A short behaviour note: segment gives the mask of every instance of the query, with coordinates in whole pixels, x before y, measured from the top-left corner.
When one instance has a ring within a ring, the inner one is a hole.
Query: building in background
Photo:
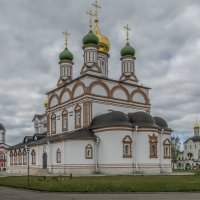
[[[7,150],[9,146],[5,143],[5,139],[6,131],[3,125],[0,122],[0,171],[6,171],[7,165]]]
[[[64,31],[65,39],[65,47],[59,56],[60,77],[55,88],[47,93],[47,102],[45,102],[46,112],[41,115],[35,115],[33,119],[35,130],[34,136],[26,136],[21,143],[13,146],[9,149],[8,158],[8,172],[17,173],[27,173],[27,163],[29,157],[31,172],[33,174],[45,173],[58,174],[94,174],[92,173],[115,174],[150,173],[171,172],[171,130],[168,126],[166,121],[160,117],[153,117],[151,114],[151,106],[149,96],[149,88],[139,83],[135,70],[135,50],[130,44],[128,35],[129,27],[125,26],[126,34],[126,42],[120,53],[121,55],[121,74],[118,80],[109,78],[109,56],[110,44],[109,39],[100,32],[99,26],[98,11],[99,6],[96,1],[93,5],[96,7],[94,26],[92,24],[93,12],[87,12],[90,16],[90,27],[89,31],[83,38],[82,42],[83,56],[84,60],[79,77],[73,77],[73,55],[70,51],[67,42],[69,33]]]
[[[183,169],[189,169],[200,168],[200,127],[198,122],[196,120],[196,122],[194,125],[194,135],[190,138],[185,141],[183,145],[184,149],[180,154],[178,160],[177,167]]]

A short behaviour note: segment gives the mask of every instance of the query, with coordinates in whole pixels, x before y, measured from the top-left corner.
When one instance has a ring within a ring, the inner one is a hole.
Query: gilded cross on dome
[[[65,38],[65,46],[67,49],[67,44],[68,38],[70,35],[70,34],[66,29],[63,33]]]
[[[93,13],[92,14],[92,10],[88,11],[87,13],[90,17],[90,30],[92,30],[92,17],[96,15]]]
[[[129,32],[131,29],[128,25],[128,23],[124,28],[126,32],[126,38],[128,44],[129,38]]]
[[[98,9],[102,8],[101,7],[98,3],[98,0],[95,0],[95,3],[92,3],[92,6],[94,6],[96,10],[95,12],[96,18],[97,21],[98,17]]]

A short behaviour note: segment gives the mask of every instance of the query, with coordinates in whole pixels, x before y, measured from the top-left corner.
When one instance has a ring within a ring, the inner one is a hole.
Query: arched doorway
[[[43,169],[46,169],[47,167],[47,155],[45,151],[43,154]]]
[[[191,169],[191,167],[189,163],[186,163],[185,168],[187,170]]]

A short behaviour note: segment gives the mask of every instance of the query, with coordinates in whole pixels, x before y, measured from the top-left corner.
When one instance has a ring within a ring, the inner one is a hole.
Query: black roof
[[[4,126],[0,123],[0,130],[6,131],[5,130]]]
[[[58,140],[77,139],[96,139],[96,137],[93,132],[92,130],[84,128],[80,129],[79,129],[67,132],[57,134],[42,138],[34,141],[33,138],[33,136],[30,136],[32,139],[31,141],[25,143],[24,141],[21,143],[15,145],[10,148],[10,149],[17,148],[21,148],[27,146],[25,145],[29,146],[39,144],[43,144],[49,142],[53,142]]]
[[[128,116],[122,112],[118,111],[113,111],[108,113],[96,116],[92,121],[90,127],[91,129],[96,128],[100,128],[112,126],[130,126],[130,124]]]
[[[42,114],[35,114],[32,121],[34,121],[36,117],[40,120],[46,116],[46,113]]]
[[[143,127],[148,127],[166,129],[171,130],[168,126],[167,122],[162,118],[158,117],[153,118],[149,113],[141,111],[133,113],[128,113],[128,115],[125,114],[125,113],[118,111],[113,111],[108,113],[96,116],[92,121],[90,127],[91,129],[108,127],[115,126],[121,126],[136,127],[134,126]]]
[[[43,132],[45,133],[37,134],[38,133],[34,134],[33,139],[33,140],[39,140],[47,136],[47,132]],[[36,139],[36,138],[37,138],[38,139]]]
[[[154,118],[149,114],[145,112],[141,111],[133,113],[128,113],[128,116],[130,121],[132,125],[132,126],[147,127],[159,128],[156,124]]]
[[[163,118],[159,117],[154,117],[155,122],[160,128],[167,129],[168,128],[168,124],[167,123]]]
[[[185,141],[184,143],[189,142],[187,141],[192,140],[194,142],[200,142],[200,136],[194,136],[190,138]]]
[[[29,142],[33,141],[33,136],[25,136],[23,140],[24,144],[26,139],[28,143]]]

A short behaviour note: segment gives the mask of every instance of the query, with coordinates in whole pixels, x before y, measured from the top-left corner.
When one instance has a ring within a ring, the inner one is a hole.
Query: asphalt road
[[[62,193],[51,193],[34,191],[19,189],[15,189],[4,187],[0,187],[0,200],[53,200],[103,200],[135,200],[199,200],[200,198],[200,193],[126,193],[122,194],[122,193],[118,194],[114,193],[115,194],[99,194],[88,194]]]

